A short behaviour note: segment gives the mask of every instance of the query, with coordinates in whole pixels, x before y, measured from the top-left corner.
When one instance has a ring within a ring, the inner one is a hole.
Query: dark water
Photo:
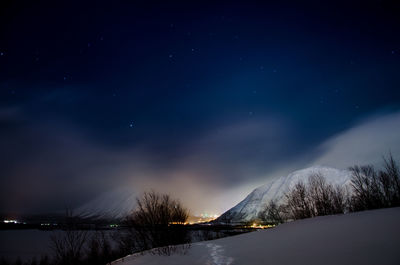
[[[52,231],[32,230],[0,230],[0,258],[5,258],[10,261],[14,262],[18,257],[22,261],[29,261],[35,258],[40,259],[40,257],[46,255],[50,258],[53,256],[51,236],[63,233],[63,231],[57,230]],[[191,230],[189,233],[192,242],[213,239],[230,235],[224,232],[207,231],[197,230]],[[105,230],[100,232],[105,234],[112,248],[116,247],[116,242],[112,240],[112,234],[119,233],[119,234],[127,232],[123,230]],[[93,231],[89,231],[88,238],[93,235],[99,232]]]
[[[23,230],[0,230],[0,258],[3,257],[10,261],[15,261],[18,257],[22,261],[29,261],[36,257],[39,260],[41,256],[45,256],[46,255],[50,258],[54,255],[51,247],[52,243],[51,238],[52,235],[60,235],[65,232],[58,230],[49,231],[35,230]],[[102,233],[106,233],[107,238],[110,239],[110,235],[115,231],[110,230],[106,230]],[[96,231],[88,231],[88,238],[95,235]],[[109,241],[113,247],[113,241],[109,239]]]
[[[0,256],[12,261],[16,260],[18,257],[22,260],[29,260],[35,257],[40,258],[41,255],[51,255],[51,244],[50,237],[54,232],[50,231],[30,230],[0,230]]]

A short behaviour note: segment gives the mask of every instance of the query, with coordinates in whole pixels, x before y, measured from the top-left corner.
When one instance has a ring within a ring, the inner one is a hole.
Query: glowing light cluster
[[[265,225],[254,223],[250,226],[248,227],[260,229],[265,229],[275,227],[275,225]]]
[[[212,215],[214,214],[203,213],[199,215],[201,216],[199,217],[204,218],[213,218],[214,219],[219,217],[220,216],[216,214]]]
[[[4,223],[10,223],[17,224],[20,223],[16,220],[3,220]]]

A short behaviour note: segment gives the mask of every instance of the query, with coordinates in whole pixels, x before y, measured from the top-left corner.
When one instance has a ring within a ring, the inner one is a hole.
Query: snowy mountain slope
[[[159,256],[146,252],[135,254],[113,262],[112,265],[154,265],[158,264],[171,265],[185,265],[189,264],[196,265],[234,265],[238,264],[259,265],[269,264],[290,265],[339,265],[377,265],[394,265],[399,264],[400,256],[398,249],[400,242],[398,227],[400,220],[400,208],[391,208],[340,215],[311,218],[283,224],[275,228],[209,241],[194,243],[185,255],[179,254],[168,256]]]
[[[301,180],[306,183],[310,175],[317,173],[319,173],[323,175],[328,183],[335,185],[346,185],[350,180],[351,176],[349,170],[342,170],[326,167],[317,166],[299,170],[294,172],[285,177],[281,177],[271,180],[264,185],[259,187],[254,190],[242,201],[219,217],[216,221],[219,222],[223,222],[228,219],[232,222],[236,222],[249,221],[256,218],[258,214],[267,203],[272,200],[276,200],[278,204],[282,202],[285,193]]]
[[[78,208],[74,210],[76,214],[82,217],[87,217],[102,218],[109,219],[122,218],[129,214],[135,208],[136,204],[136,199],[137,195],[132,189],[128,188],[123,188],[107,192],[92,200]]]

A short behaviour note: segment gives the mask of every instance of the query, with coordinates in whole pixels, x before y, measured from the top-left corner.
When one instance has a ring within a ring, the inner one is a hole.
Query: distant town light
[[[16,220],[3,220],[4,223],[12,223],[17,224],[20,223]]]

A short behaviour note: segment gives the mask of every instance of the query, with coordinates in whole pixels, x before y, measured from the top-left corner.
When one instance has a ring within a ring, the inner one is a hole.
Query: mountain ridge
[[[286,176],[277,177],[270,180],[267,183],[256,188],[250,193],[240,202],[236,205],[228,210],[215,220],[215,222],[244,222],[256,219],[259,213],[269,201],[274,200],[279,204],[283,203],[284,198],[284,194],[288,192],[294,185],[300,181],[307,182],[310,175],[319,173],[323,175],[328,183],[335,185],[344,186],[350,182],[351,175],[349,170],[343,170],[322,166],[313,166],[311,167],[295,171]]]

